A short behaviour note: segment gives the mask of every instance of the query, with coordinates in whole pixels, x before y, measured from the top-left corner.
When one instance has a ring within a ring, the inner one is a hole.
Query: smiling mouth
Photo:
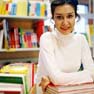
[[[62,28],[61,26],[61,30],[62,30],[66,31],[70,29],[68,28]]]

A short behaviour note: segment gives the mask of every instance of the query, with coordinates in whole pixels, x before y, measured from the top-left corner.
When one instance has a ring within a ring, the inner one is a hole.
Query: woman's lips
[[[65,31],[69,30],[69,28],[61,28],[61,30]]]

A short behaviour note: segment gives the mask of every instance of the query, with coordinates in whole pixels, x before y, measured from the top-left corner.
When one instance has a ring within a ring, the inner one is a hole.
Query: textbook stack
[[[29,94],[30,90],[32,90],[32,89],[34,85],[34,77],[36,64],[32,63],[12,63],[7,65],[6,65],[1,68],[0,73],[0,94]]]
[[[8,74],[0,73],[0,94],[26,94],[26,88],[25,90],[26,87],[25,76],[21,74],[17,75],[19,74]]]
[[[52,84],[48,85],[47,89],[46,90],[45,94],[94,94],[94,83],[86,83],[82,84],[74,85],[69,85],[63,86],[65,85],[61,86],[55,86]]]

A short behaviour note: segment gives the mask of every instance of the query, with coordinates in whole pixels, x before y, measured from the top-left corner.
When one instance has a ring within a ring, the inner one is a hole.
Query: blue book
[[[41,6],[40,3],[36,3],[36,8],[35,13],[36,11],[36,16],[40,16],[40,10]]]

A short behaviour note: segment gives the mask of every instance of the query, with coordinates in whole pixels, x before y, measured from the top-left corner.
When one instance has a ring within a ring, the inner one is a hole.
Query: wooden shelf
[[[32,51],[28,50],[29,51],[24,50],[26,51],[22,50],[19,50],[21,51],[10,52],[12,51],[5,52],[1,51],[3,52],[0,52],[0,63],[4,62],[4,61],[8,62],[9,61],[14,61],[19,60],[22,61],[20,60],[28,61],[26,60],[32,61],[32,59],[36,61],[37,63],[39,52],[38,50],[34,51],[36,50]]]
[[[37,20],[40,19],[38,20],[43,19],[43,20],[47,19],[47,17],[37,16],[22,16],[10,15],[0,15],[0,19],[1,18],[14,19],[30,19],[28,20],[32,19],[36,20],[35,19]]]
[[[30,51],[39,51],[39,48],[13,48],[15,49],[9,48],[11,49],[1,49],[0,52],[18,52],[25,51],[23,52],[27,51],[25,52]]]

